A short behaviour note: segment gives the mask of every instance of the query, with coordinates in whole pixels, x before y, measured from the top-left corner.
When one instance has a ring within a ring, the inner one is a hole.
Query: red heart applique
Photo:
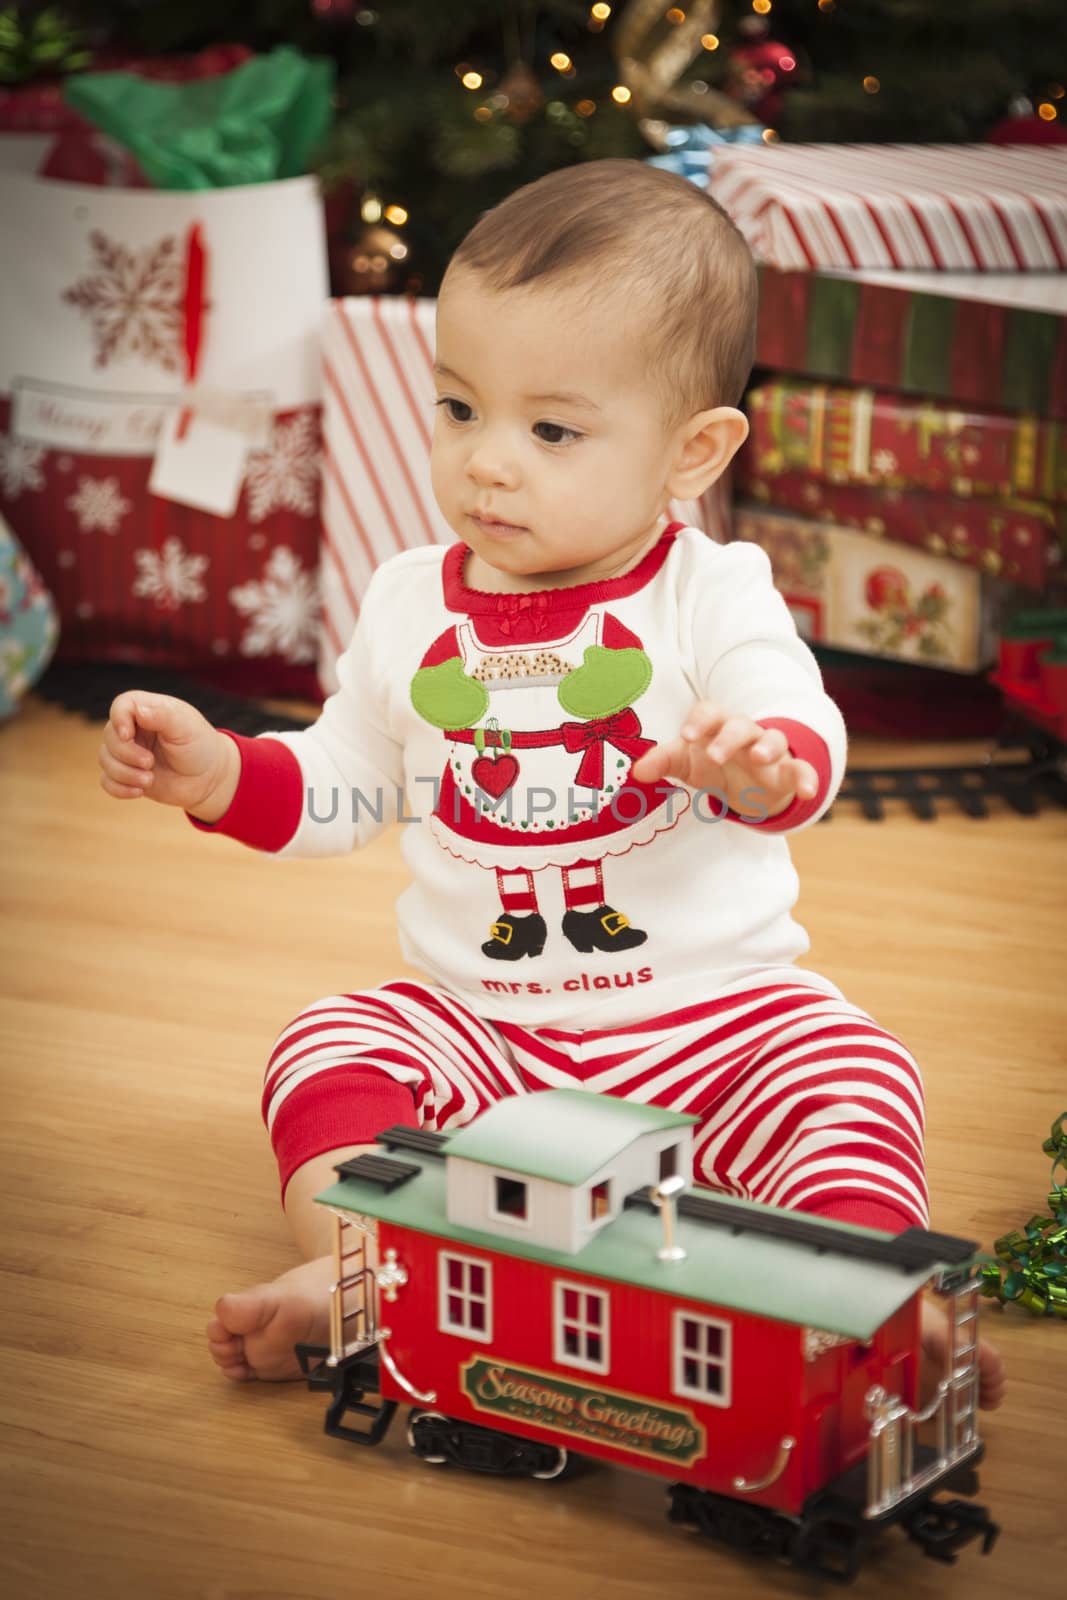
[[[492,797],[498,799],[516,782],[519,771],[518,759],[509,754],[504,754],[495,759],[483,754],[473,762],[471,772],[476,784]]]

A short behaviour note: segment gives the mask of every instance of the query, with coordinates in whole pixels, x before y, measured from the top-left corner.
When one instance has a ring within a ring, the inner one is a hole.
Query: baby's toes
[[[238,1378],[246,1377],[251,1375],[245,1356],[244,1347],[244,1339],[240,1336],[230,1334],[216,1317],[207,1327],[207,1340],[209,1352],[213,1360],[227,1376]]]

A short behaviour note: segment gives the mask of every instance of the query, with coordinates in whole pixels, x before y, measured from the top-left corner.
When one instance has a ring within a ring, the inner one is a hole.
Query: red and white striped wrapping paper
[[[452,544],[456,537],[437,506],[430,484],[430,457],[434,396],[435,300],[368,296],[332,301],[327,310],[323,341],[324,409],[324,456],[320,577],[323,612],[318,671],[321,685],[326,694],[337,688],[335,663],[350,639],[370,577],[377,566],[400,551],[429,543]],[[695,525],[719,540],[727,538],[728,498],[724,484],[705,495],[700,503],[671,502],[670,517]]]
[[[1010,148],[988,145],[767,145],[717,149],[708,190],[731,215],[759,259],[781,269],[919,269],[1018,272],[1067,269],[1067,148]]]

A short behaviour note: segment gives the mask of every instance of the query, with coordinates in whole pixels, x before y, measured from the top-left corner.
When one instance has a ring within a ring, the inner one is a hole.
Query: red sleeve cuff
[[[301,818],[303,799],[303,780],[299,764],[291,749],[276,739],[243,737],[225,729],[219,729],[236,743],[241,761],[241,771],[234,797],[227,811],[215,823],[206,823],[186,813],[189,821],[198,830],[233,838],[252,848],[273,853],[283,848],[296,833]]]
[[[828,793],[831,780],[831,759],[828,746],[820,736],[804,724],[789,718],[767,717],[758,719],[758,725],[767,730],[778,729],[786,735],[790,753],[794,758],[806,761],[814,768],[818,776],[818,786],[814,798],[802,799],[796,795],[785,809],[773,817],[761,818],[728,811],[727,819],[770,832],[784,831],[798,827],[817,814]]]
[[[302,1166],[319,1154],[353,1145],[372,1143],[379,1133],[393,1125],[419,1126],[412,1089],[374,1068],[344,1065],[319,1072],[296,1089],[281,1103],[272,1130],[272,1142],[279,1168],[283,1200],[290,1177]]]

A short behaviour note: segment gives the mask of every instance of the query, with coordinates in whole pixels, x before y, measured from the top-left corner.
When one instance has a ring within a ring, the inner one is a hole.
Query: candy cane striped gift
[[[1022,272],[1067,269],[1067,148],[1006,148],[998,146],[822,145],[724,147],[716,156],[708,189],[731,215],[759,258],[779,268],[904,268]]]
[[[327,694],[336,687],[335,663],[352,633],[366,588],[375,567],[400,551],[428,543],[453,544],[455,537],[431,494],[429,458],[435,390],[432,376],[435,300],[366,296],[333,301],[328,308],[323,343],[324,381],[324,457],[321,565],[323,620],[319,659],[319,681]],[[728,498],[724,484],[711,491],[698,503],[672,501],[669,516],[700,527],[717,539],[725,539]]]

